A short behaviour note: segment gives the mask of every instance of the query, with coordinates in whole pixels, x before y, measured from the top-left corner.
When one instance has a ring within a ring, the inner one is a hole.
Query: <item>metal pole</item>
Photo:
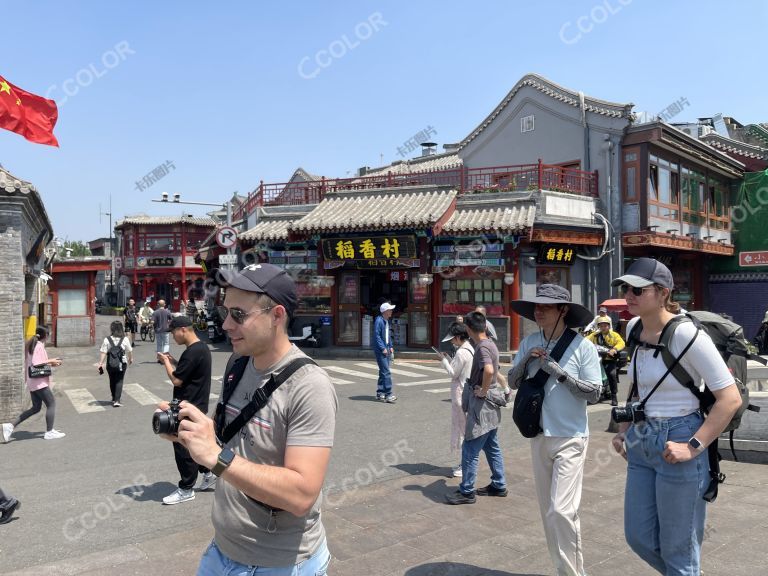
[[[232,218],[231,201],[227,200],[226,203],[226,216],[227,226],[231,227],[232,223]],[[233,250],[235,249],[232,247],[227,248],[227,254],[230,255],[234,253]],[[234,267],[234,265],[228,263],[226,266],[227,270],[232,270]]]
[[[110,260],[110,296],[113,292],[114,288],[114,254],[112,238],[112,234],[113,230],[112,225],[112,213],[111,192],[109,198],[109,238]],[[115,304],[117,304],[117,299],[115,299]]]

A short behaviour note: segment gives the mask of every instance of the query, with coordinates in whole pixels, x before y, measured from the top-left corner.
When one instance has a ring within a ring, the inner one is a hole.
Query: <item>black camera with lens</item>
[[[643,402],[632,402],[623,407],[616,407],[612,408],[612,418],[615,422],[620,423],[628,422],[633,423],[645,422],[646,418]]]
[[[169,409],[164,411],[154,412],[152,420],[152,426],[155,434],[163,434],[178,435],[179,421],[180,400],[173,399],[169,404]]]

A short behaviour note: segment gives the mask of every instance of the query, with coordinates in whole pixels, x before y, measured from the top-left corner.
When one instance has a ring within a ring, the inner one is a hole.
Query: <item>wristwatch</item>
[[[227,447],[223,448],[218,456],[217,462],[212,469],[211,472],[218,477],[230,466],[235,457],[235,453]]]
[[[689,445],[693,448],[696,453],[701,453],[704,449],[704,447],[702,443],[695,437],[691,437],[688,442]]]

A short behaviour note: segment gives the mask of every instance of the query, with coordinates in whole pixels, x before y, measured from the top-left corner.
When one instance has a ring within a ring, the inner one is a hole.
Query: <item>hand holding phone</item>
[[[98,370],[100,375],[103,375],[104,371],[103,366],[99,366]]]

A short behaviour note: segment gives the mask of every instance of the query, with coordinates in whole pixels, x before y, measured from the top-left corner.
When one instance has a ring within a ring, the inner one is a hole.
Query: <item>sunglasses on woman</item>
[[[648,286],[644,287],[637,287],[631,286],[625,283],[619,286],[619,290],[621,293],[626,295],[630,290],[634,296],[640,297],[646,290],[650,289],[655,288],[655,285]]]
[[[218,313],[222,321],[225,321],[228,316],[231,316],[233,321],[238,324],[242,325],[248,316],[257,313],[271,310],[274,306],[256,309],[249,311],[245,311],[239,308],[228,308],[225,306],[221,305],[216,307]]]

